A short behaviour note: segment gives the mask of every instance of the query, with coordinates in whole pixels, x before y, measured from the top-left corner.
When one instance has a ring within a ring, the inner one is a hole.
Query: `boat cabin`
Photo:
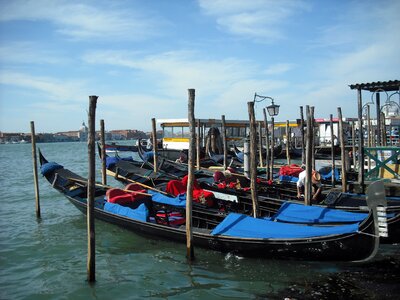
[[[189,124],[188,119],[160,119],[156,122],[160,124],[163,131],[163,136],[162,141],[164,149],[184,150],[189,148]],[[239,120],[226,120],[225,122],[226,134],[228,143],[231,142],[241,142],[248,136],[250,131],[249,126],[249,121]],[[199,124],[200,128],[200,142],[203,147],[206,145],[207,136],[213,134],[222,134],[222,120],[212,119],[196,119],[196,124]]]

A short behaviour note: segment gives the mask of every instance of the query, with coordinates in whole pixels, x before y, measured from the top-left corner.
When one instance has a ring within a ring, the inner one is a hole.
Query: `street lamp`
[[[256,93],[255,92],[254,98],[254,102],[260,102],[265,100],[266,99],[270,99],[272,103],[272,104],[266,107],[268,112],[268,113],[271,117],[276,116],[279,114],[279,109],[280,105],[278,105],[274,104],[274,100],[272,97],[259,95]],[[260,98],[260,100],[257,100],[257,98]]]

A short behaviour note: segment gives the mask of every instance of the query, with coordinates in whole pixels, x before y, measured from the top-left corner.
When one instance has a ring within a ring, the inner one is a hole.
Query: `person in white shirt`
[[[313,195],[312,199],[313,201],[320,200],[320,198],[322,190],[321,177],[319,173],[313,169],[312,174],[312,179]],[[304,193],[304,189],[306,177],[306,169],[299,174],[299,178],[297,182],[297,197],[301,199],[301,194]]]

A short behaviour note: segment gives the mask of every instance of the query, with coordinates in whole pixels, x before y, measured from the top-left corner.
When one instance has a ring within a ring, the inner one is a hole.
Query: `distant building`
[[[109,133],[111,135],[111,139],[114,140],[129,140],[134,139],[145,138],[149,137],[143,132],[138,130],[113,130],[109,131]]]

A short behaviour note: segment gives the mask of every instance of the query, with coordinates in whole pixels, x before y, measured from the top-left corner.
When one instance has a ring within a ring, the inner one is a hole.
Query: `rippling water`
[[[170,242],[145,238],[113,225],[96,221],[96,283],[90,286],[86,281],[87,237],[86,218],[60,194],[52,189],[50,185],[39,174],[41,213],[41,220],[36,220],[32,165],[31,144],[17,145],[0,145],[0,182],[1,186],[0,231],[0,299],[134,299],[138,298],[167,299],[281,299],[292,296],[289,287],[305,285],[322,276],[335,274],[353,267],[348,264],[267,260],[242,258],[202,249],[195,248],[196,260],[191,265],[186,262],[186,246]],[[48,159],[59,163],[83,176],[87,176],[87,143],[53,143],[37,145]],[[381,250],[377,260],[390,256],[399,259],[398,245]],[[108,178],[109,185],[120,184]],[[100,181],[100,170],[96,177]]]

